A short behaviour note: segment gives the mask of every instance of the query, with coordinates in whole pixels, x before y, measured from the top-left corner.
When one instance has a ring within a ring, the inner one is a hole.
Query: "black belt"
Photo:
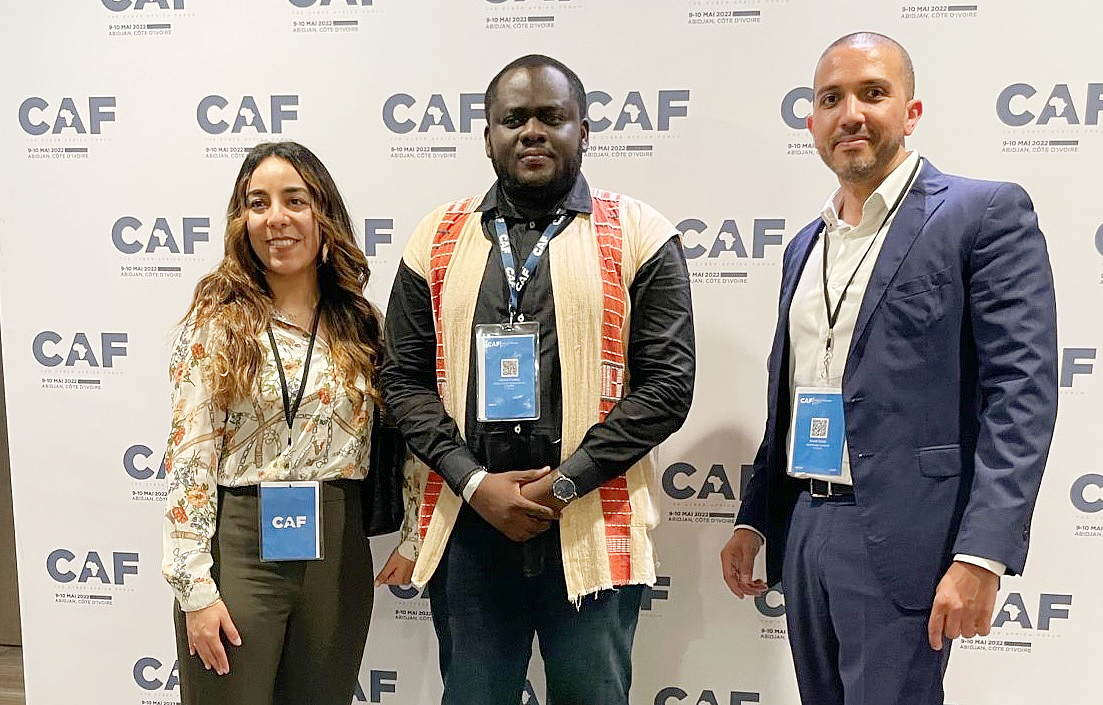
[[[346,478],[336,478],[321,481],[322,488],[330,487],[346,492],[354,490],[359,491],[362,481]],[[259,485],[255,484],[250,485],[230,486],[218,485],[217,488],[219,492],[227,493],[233,496],[258,496],[259,492]]]
[[[809,492],[814,499],[826,499],[834,497],[853,497],[854,490],[852,485],[834,483],[827,481],[816,479],[809,479]]]

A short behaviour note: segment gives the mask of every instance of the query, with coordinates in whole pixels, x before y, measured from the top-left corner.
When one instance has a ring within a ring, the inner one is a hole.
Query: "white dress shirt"
[[[792,298],[789,320],[790,356],[789,362],[791,403],[797,387],[841,388],[843,374],[854,328],[864,293],[887,232],[897,212],[889,212],[911,180],[919,160],[918,152],[913,150],[865,201],[859,223],[853,226],[843,221],[838,212],[841,202],[840,190],[835,190],[820,214],[826,226],[809,254]],[[833,329],[834,339],[829,367],[825,370],[825,354],[829,328],[823,285],[824,247],[827,247],[827,278],[832,312],[838,306],[839,313]],[[837,484],[852,484],[849,459],[844,445],[840,477],[830,480]],[[846,214],[847,218],[854,220],[853,214]],[[845,289],[845,298],[839,303]]]

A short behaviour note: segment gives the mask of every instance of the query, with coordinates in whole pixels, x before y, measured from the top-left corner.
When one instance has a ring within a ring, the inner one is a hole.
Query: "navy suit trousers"
[[[783,567],[783,587],[789,638],[794,657],[802,705],[941,705],[944,701],[942,682],[950,649],[950,640],[944,640],[942,652],[929,648],[927,630],[930,610],[908,610],[898,607],[887,596],[874,573],[865,542],[861,518],[853,496],[814,500],[806,491],[800,495],[793,512]]]

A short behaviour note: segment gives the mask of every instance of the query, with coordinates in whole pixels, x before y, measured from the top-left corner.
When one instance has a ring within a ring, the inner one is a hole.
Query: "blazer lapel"
[[[781,373],[788,366],[788,338],[790,309],[795,290],[806,262],[823,226],[823,220],[817,219],[802,229],[797,235],[792,246],[791,260],[784,269],[781,285],[778,319],[772,348],[771,363],[771,380],[789,379]],[[770,390],[770,393],[780,395],[779,390]],[[787,404],[788,395],[784,396]]]
[[[887,289],[903,261],[934,211],[943,203],[944,198],[941,194],[947,187],[942,174],[930,162],[925,162],[915,183],[901,204],[900,209],[886,235],[862,300],[848,352],[848,368],[853,353],[873,314],[881,302]]]
[[[813,247],[818,240],[824,224],[822,219],[818,219],[805,227],[797,236],[797,240],[792,253],[792,261],[786,272],[781,285],[781,309],[787,321],[789,308],[804,267]]]

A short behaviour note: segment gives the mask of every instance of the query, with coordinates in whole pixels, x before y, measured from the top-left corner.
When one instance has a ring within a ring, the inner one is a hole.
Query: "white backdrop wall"
[[[1037,512],[1028,574],[1003,582],[992,635],[956,645],[947,680],[948,701],[958,705],[1100,702],[1093,664],[1103,626],[1103,465],[1093,449],[1103,392],[1095,370],[1103,283],[1103,208],[1100,204],[1103,95],[1103,9],[1092,2],[981,0],[965,5],[914,5],[878,0],[420,0],[67,0],[6,4],[0,24],[0,150],[1,155],[0,291],[28,704],[107,702],[140,705],[179,700],[170,623],[171,596],[158,571],[165,480],[158,468],[169,419],[167,345],[196,280],[220,258],[225,203],[242,156],[255,142],[298,139],[324,159],[343,190],[374,268],[369,298],[384,305],[408,233],[422,215],[440,202],[486,189],[493,177],[482,148],[482,90],[501,65],[526,52],[548,53],[574,67],[590,92],[591,148],[582,166],[592,184],[641,197],[679,224],[693,274],[699,373],[693,411],[685,428],[660,448],[665,522],[656,532],[661,578],[645,605],[636,642],[634,704],[796,703],[780,594],[739,602],[722,585],[717,560],[764,423],[765,359],[774,323],[782,247],[818,211],[834,184],[802,126],[814,63],[824,46],[847,31],[873,29],[897,37],[914,56],[926,112],[911,142],[944,171],[1023,183],[1036,202],[1057,278],[1062,357],[1060,418]],[[356,702],[414,705],[439,699],[435,642],[425,600],[414,592],[379,590]],[[536,668],[526,703],[545,701]],[[392,542],[374,544],[378,566]]]

